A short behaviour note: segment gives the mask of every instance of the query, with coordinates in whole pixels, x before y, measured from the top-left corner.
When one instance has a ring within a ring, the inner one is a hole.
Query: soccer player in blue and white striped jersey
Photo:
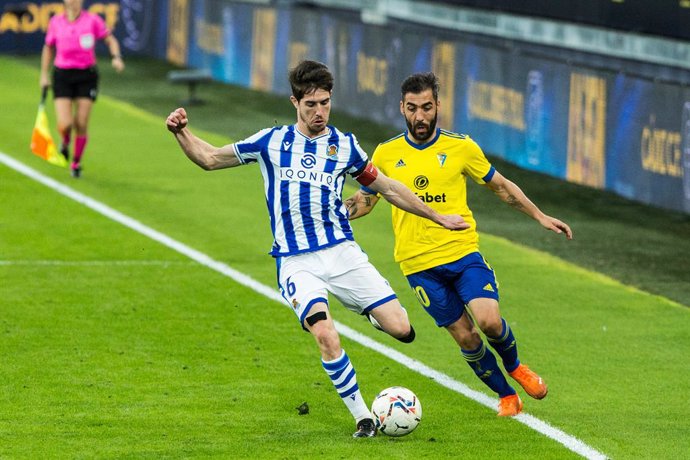
[[[448,229],[461,230],[470,227],[459,215],[445,215],[432,210],[402,184],[383,175],[370,162],[353,134],[342,132],[328,124],[334,76],[324,64],[313,61],[303,61],[289,72],[292,95],[290,99],[296,110],[297,120],[295,124],[264,129],[242,141],[216,148],[189,131],[186,111],[182,107],[173,111],[166,120],[167,127],[175,136],[184,153],[203,169],[212,170],[258,163],[263,177],[265,194],[274,241],[270,254],[276,259],[281,294],[297,316],[302,327],[313,335],[319,347],[322,365],[355,420],[357,427],[354,437],[373,437],[377,432],[367,404],[362,398],[353,365],[343,349],[328,306],[329,292],[350,310],[370,317],[374,325],[403,342],[411,342],[415,335],[406,313],[388,283],[373,266],[354,240],[342,194],[346,174],[351,175],[361,184],[377,192],[392,204],[406,211],[431,220]]]

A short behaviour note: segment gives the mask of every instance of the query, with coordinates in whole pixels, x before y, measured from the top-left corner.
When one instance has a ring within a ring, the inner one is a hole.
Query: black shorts
[[[98,92],[98,84],[99,76],[96,66],[85,69],[62,69],[55,67],[53,71],[53,92],[54,98],[64,97],[72,99],[79,98],[89,98],[95,102]]]

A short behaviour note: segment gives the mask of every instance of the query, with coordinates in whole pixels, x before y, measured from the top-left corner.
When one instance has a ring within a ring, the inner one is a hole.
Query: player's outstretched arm
[[[534,219],[538,222],[545,228],[559,234],[564,233],[567,239],[573,239],[572,231],[568,225],[560,220],[545,214],[532,202],[516,184],[506,178],[496,171],[493,176],[490,182],[486,184],[500,199],[508,204],[512,207],[526,214]]]
[[[421,217],[427,218],[444,227],[451,230],[463,230],[471,227],[460,215],[454,214],[447,215],[439,213],[422,202],[415,194],[399,181],[389,178],[379,171],[376,177],[367,187],[381,194],[388,202],[401,209]]]
[[[181,148],[188,158],[205,170],[213,170],[237,166],[241,164],[234,151],[232,143],[219,148],[215,147],[199,138],[192,133],[187,126],[188,122],[186,111],[184,108],[179,108],[170,113],[166,120],[166,125],[168,130],[173,133]]]
[[[348,211],[348,217],[350,221],[366,215],[370,213],[379,200],[377,195],[370,194],[360,189],[351,197],[345,200],[345,205]]]

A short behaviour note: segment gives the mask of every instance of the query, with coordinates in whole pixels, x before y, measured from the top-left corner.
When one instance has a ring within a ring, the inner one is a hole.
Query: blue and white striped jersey
[[[264,181],[264,189],[274,241],[270,254],[276,257],[314,251],[354,238],[342,197],[342,192],[346,173],[354,174],[366,167],[368,160],[367,154],[362,150],[353,134],[344,133],[329,125],[326,134],[310,139],[298,131],[295,124],[264,129],[246,139],[233,144],[235,153],[242,164],[258,162]]]

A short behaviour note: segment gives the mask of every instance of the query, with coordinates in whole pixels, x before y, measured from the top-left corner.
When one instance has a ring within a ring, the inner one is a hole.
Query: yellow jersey
[[[392,205],[392,222],[395,236],[394,259],[400,264],[403,274],[407,275],[455,261],[472,252],[478,251],[479,247],[476,223],[467,202],[466,177],[470,177],[480,185],[490,181],[495,171],[478,145],[468,136],[437,129],[435,136],[427,143],[419,146],[409,140],[406,132],[378,145],[372,157],[373,164],[387,176],[402,182],[430,207],[443,214],[460,214],[471,227],[462,231],[451,231],[429,220],[404,211]]]

